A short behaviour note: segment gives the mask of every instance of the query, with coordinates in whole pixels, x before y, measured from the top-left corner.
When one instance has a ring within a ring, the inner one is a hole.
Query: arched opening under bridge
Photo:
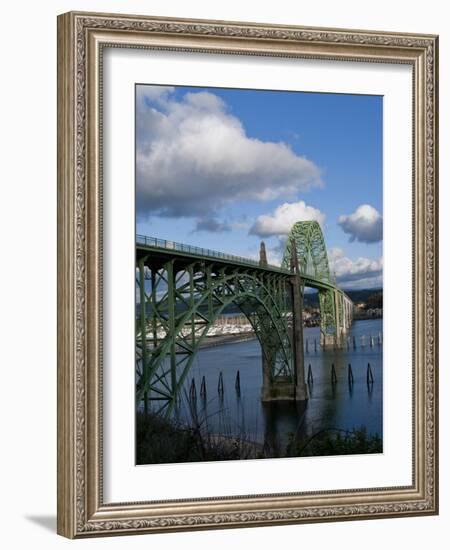
[[[195,357],[217,319],[234,303],[249,321],[261,346],[263,374],[262,397],[264,401],[281,399],[306,400],[306,388],[304,382],[303,362],[296,361],[292,335],[292,315],[289,296],[291,292],[291,278],[289,274],[262,269],[251,270],[242,266],[225,265],[212,261],[190,261],[186,259],[169,259],[150,254],[139,257],[137,271],[138,311],[136,333],[136,358],[137,402],[170,412],[182,394],[182,389],[193,363]]]

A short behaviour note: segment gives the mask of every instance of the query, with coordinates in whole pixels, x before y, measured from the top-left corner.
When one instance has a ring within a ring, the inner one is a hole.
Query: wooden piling
[[[236,391],[239,396],[240,394],[240,371],[238,370],[236,375],[235,386]]]
[[[354,379],[351,364],[348,364],[348,381],[349,385],[353,385]]]
[[[219,375],[218,386],[218,393],[222,395],[224,392],[223,375],[221,371]]]
[[[308,371],[307,380],[308,384],[313,384],[313,375],[311,365],[310,363],[308,367]]]
[[[206,388],[206,383],[205,376],[203,376],[202,379],[200,391],[200,395],[202,398],[206,398],[206,393],[207,395]]]
[[[331,380],[332,384],[338,383],[337,382],[337,377],[335,368],[334,363],[331,366]]]
[[[373,384],[374,380],[374,379],[370,363],[368,363],[367,366],[367,384]]]
[[[196,402],[197,396],[195,381],[196,380],[192,379],[189,395],[191,400]]]

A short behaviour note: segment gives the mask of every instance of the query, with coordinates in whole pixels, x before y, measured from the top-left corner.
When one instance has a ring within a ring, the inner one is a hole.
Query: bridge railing
[[[260,267],[259,262],[256,260],[251,259],[204,248],[163,239],[136,234],[136,244],[140,244],[146,246],[166,249],[212,258],[216,258],[242,264]],[[285,273],[288,271],[280,266],[268,265],[267,268]]]

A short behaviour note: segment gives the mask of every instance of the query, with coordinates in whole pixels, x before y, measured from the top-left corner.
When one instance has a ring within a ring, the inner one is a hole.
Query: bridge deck
[[[292,272],[279,266],[269,265],[265,266],[261,266],[257,260],[241,257],[190,245],[141,235],[136,235],[136,252],[137,260],[151,253],[152,258],[161,260],[162,262],[169,257],[175,257],[183,263],[188,263],[192,260],[210,261],[223,266],[237,266],[259,271],[274,273],[284,276],[290,276]],[[305,286],[321,290],[331,290],[337,288],[329,282],[321,280],[309,274],[305,273],[300,276],[304,280]]]

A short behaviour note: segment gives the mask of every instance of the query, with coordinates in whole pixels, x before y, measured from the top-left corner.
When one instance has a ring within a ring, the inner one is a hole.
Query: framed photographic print
[[[58,533],[76,537],[434,514],[438,512],[437,453],[437,36],[70,12],[58,17]]]

